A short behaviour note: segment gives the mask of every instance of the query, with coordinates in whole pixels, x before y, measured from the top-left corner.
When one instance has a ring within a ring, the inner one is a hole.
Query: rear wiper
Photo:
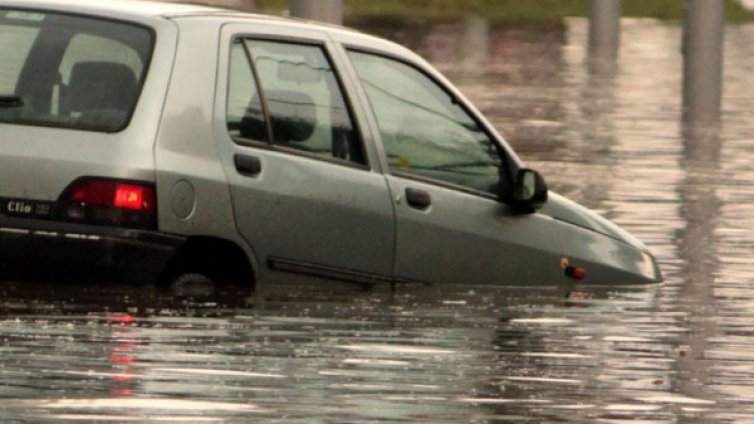
[[[0,94],[0,108],[14,108],[23,107],[24,103],[21,97],[16,95],[4,95]]]

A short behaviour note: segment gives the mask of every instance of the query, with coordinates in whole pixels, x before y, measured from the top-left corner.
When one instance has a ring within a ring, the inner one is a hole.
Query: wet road
[[[680,123],[680,26],[647,20],[625,21],[620,65],[611,72],[590,71],[585,64],[586,21],[573,19],[563,28],[500,28],[473,18],[457,24],[367,28],[411,45],[448,74],[483,110],[526,161],[543,172],[555,190],[597,210],[638,236],[658,255],[667,282],[653,287],[591,287],[584,298],[566,299],[558,288],[411,287],[395,292],[292,285],[255,294],[233,293],[200,302],[188,302],[146,287],[2,283],[0,294],[0,422],[187,422],[352,423],[356,422],[495,423],[549,422],[754,423],[754,177],[753,84],[754,26],[729,26],[726,35],[726,88],[721,128],[685,132]]]

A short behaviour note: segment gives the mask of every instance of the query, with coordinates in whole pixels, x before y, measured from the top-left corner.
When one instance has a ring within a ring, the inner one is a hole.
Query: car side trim
[[[432,285],[427,282],[398,278],[394,278],[390,276],[368,273],[324,265],[309,263],[276,257],[270,257],[267,262],[270,268],[276,271],[286,272],[330,279],[357,284],[366,288],[372,287],[379,283],[389,283],[393,287],[398,284],[413,285]]]
[[[327,266],[274,257],[268,258],[268,264],[273,270],[334,279],[341,281],[351,282],[357,284],[370,287],[378,283],[392,282],[392,277]]]

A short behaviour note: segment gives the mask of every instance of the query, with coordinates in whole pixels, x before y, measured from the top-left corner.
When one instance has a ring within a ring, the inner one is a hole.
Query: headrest
[[[73,65],[64,101],[64,107],[67,112],[80,112],[98,110],[114,110],[128,111],[133,105],[133,101],[137,94],[137,82],[136,77],[132,69],[123,64],[107,62],[80,62]]]
[[[265,92],[275,138],[274,143],[300,142],[308,140],[314,132],[317,113],[313,98],[305,93],[285,90],[269,90]],[[259,97],[254,96],[241,123],[241,136],[257,140],[265,139],[262,135],[266,132],[261,116],[261,109]]]

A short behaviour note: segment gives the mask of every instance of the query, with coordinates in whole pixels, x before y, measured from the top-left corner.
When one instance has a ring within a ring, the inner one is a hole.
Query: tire
[[[216,293],[218,285],[216,281],[205,274],[192,272],[179,275],[169,283],[172,294],[179,297],[205,297],[214,295]]]

